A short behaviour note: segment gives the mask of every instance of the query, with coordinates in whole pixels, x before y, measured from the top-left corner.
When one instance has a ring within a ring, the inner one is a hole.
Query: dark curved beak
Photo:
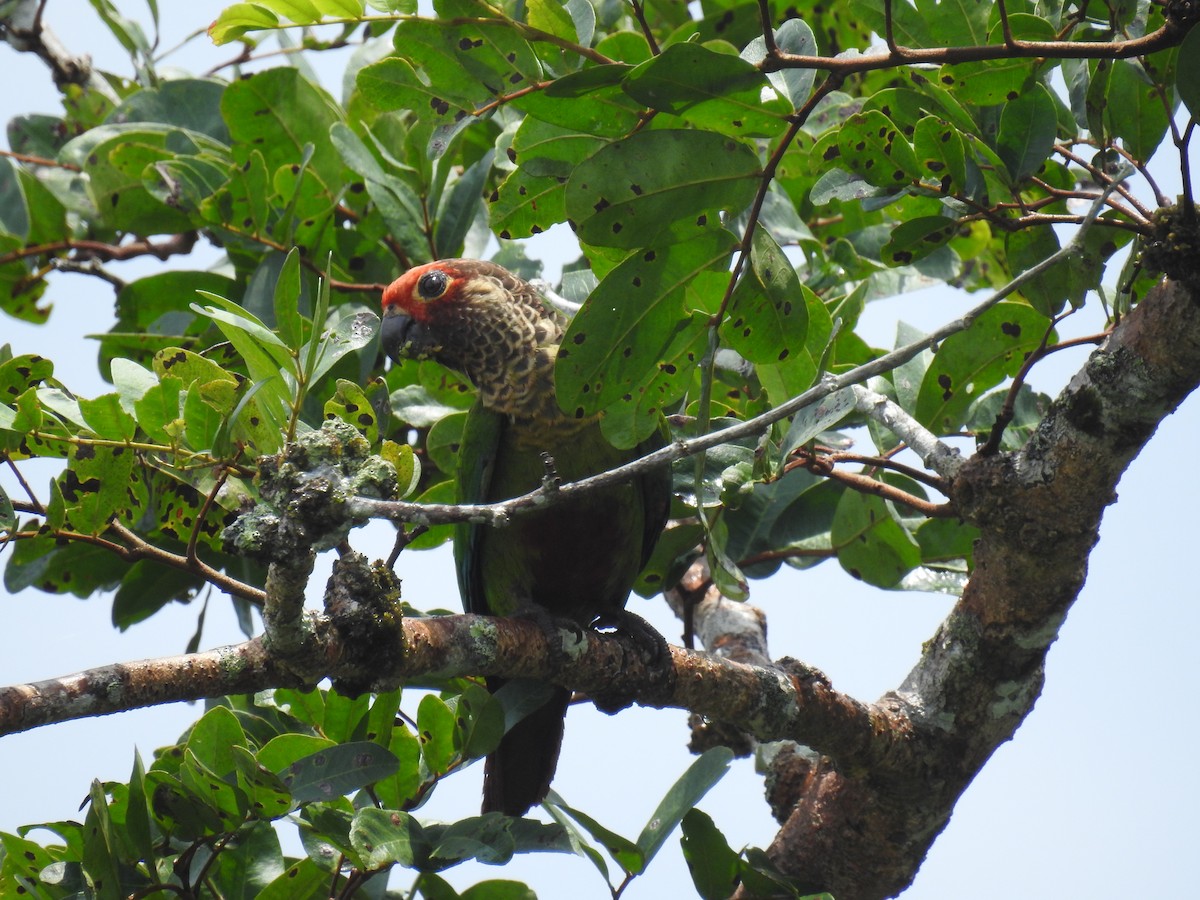
[[[381,347],[388,358],[398,363],[403,357],[413,355],[405,350],[420,341],[425,329],[413,319],[394,307],[385,308],[381,328]]]

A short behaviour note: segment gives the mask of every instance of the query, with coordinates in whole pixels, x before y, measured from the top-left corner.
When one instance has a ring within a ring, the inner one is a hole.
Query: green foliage
[[[222,548],[222,531],[242,508],[262,503],[257,461],[334,419],[352,426],[396,470],[402,495],[445,503],[472,386],[431,362],[406,362],[380,375],[374,313],[381,288],[407,267],[441,257],[483,255],[499,237],[497,260],[531,278],[542,272],[513,241],[559,227],[578,238],[580,257],[566,266],[558,292],[582,305],[557,356],[556,387],[564,410],[602,417],[603,431],[615,445],[635,447],[670,413],[683,438],[768,413],[814,386],[882,354],[856,332],[867,303],[933,282],[990,291],[1060,251],[1059,227],[1076,223],[1121,154],[1142,165],[1164,144],[1179,109],[1200,116],[1200,28],[1139,57],[1102,59],[1073,45],[1154,33],[1165,21],[1158,4],[1011,8],[1003,21],[995,3],[891,2],[893,42],[924,53],[920,66],[879,62],[882,4],[782,4],[648,4],[640,22],[620,3],[436,1],[433,18],[418,17],[414,0],[261,0],[229,6],[207,31],[215,44],[239,42],[253,58],[264,41],[297,33],[310,53],[371,38],[353,60],[340,102],[298,66],[276,65],[243,77],[156,72],[153,42],[106,0],[90,5],[139,67],[133,81],[99,72],[107,91],[66,87],[60,114],[20,116],[7,126],[14,157],[0,158],[0,311],[36,324],[52,314],[47,291],[55,268],[106,274],[130,256],[184,257],[202,242],[221,251],[221,265],[176,266],[119,283],[113,328],[96,338],[109,392],[82,398],[56,379],[54,361],[0,346],[0,452],[13,466],[35,456],[61,461],[47,496],[33,503],[0,491],[6,586],[87,595],[113,591],[113,623],[125,629],[173,601],[190,602],[217,572],[235,583],[243,617],[266,576],[261,566]],[[385,869],[410,867],[423,897],[458,897],[435,873],[469,858],[495,863],[532,850],[577,851],[609,877],[604,849],[626,877],[642,873],[677,824],[700,896],[796,894],[760,851],[735,852],[696,804],[729,761],[708,753],[673,787],[638,840],[624,838],[562,803],[549,826],[488,816],[435,824],[418,813],[436,784],[494,748],[505,728],[503,708],[475,682],[439,684],[398,721],[399,693],[350,699],[323,690],[218,704],[127,783],[94,784],[84,823],[49,823],[60,844],[3,834],[0,877],[45,897],[122,894],[206,883],[214,896],[382,895]],[[727,594],[745,595],[745,580],[835,559],[849,574],[883,588],[959,591],[971,569],[973,530],[954,519],[918,516],[937,497],[884,462],[901,440],[873,421],[857,469],[869,492],[826,477],[820,465],[865,418],[843,390],[678,467],[674,515],[682,524],[663,539],[638,588],[658,591],[703,551]],[[870,382],[936,436],[968,435],[985,442],[999,419],[998,450],[1016,449],[1036,428],[1047,399],[1018,379],[1056,339],[1058,316],[1087,302],[1116,250],[1153,227],[1135,204],[1115,198],[1089,230],[1078,257],[1045,270],[946,339]],[[287,817],[300,827],[305,857],[284,857],[272,824]],[[527,897],[525,886],[494,880],[461,896]],[[1024,41],[1061,40],[1056,52],[1005,49],[1005,33]],[[1130,278],[1111,307],[1126,310],[1152,273]],[[414,550],[446,540],[445,526],[407,535]],[[844,77],[792,58],[836,55]],[[129,565],[113,548],[156,549]],[[923,337],[902,325],[898,347]]]

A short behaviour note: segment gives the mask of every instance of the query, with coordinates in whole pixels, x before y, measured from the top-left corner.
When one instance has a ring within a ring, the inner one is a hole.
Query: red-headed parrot
[[[650,449],[617,450],[604,438],[597,416],[578,418],[560,410],[555,396],[553,372],[557,350],[568,319],[545,302],[531,285],[494,263],[468,259],[446,259],[413,268],[386,288],[383,295],[382,345],[389,358],[431,358],[469,377],[479,394],[467,418],[456,471],[459,503],[495,502],[537,489],[547,473],[543,454],[549,454],[562,482],[572,482],[628,462]],[[667,470],[517,516],[504,528],[467,524],[458,526],[453,539],[459,586],[466,612],[493,615],[547,614],[587,626],[601,614],[619,614],[665,523],[670,497]],[[521,815],[545,797],[556,766],[570,692],[556,687],[550,700],[511,728],[485,765],[483,810]],[[497,691],[504,681],[488,679],[489,690]]]

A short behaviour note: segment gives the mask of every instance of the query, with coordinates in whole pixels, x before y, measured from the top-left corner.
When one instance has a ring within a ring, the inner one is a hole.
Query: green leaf
[[[311,734],[290,733],[278,735],[271,739],[256,753],[256,759],[259,765],[276,774],[283,774],[293,763],[337,746],[335,742],[327,738]]]
[[[133,766],[130,778],[124,818],[124,829],[133,853],[142,860],[151,860],[155,858],[152,843],[151,817],[148,800],[145,789],[145,769],[139,753],[135,748]]]
[[[569,133],[611,138],[618,138],[632,131],[638,124],[641,108],[622,89],[623,81],[633,66],[615,63],[594,66],[558,78],[543,91],[533,92],[513,100],[515,106],[535,119],[555,126]]]
[[[515,134],[508,158],[520,164],[488,199],[488,213],[493,228],[502,239],[528,237],[546,230],[555,224],[566,220],[565,185],[573,170],[604,144],[599,138],[566,129],[529,116]]]
[[[204,714],[191,729],[186,746],[206,766],[221,775],[232,772],[235,767],[232,747],[246,745],[246,737],[236,717],[231,710],[223,706],[215,706]]]
[[[189,602],[204,583],[198,576],[148,560],[140,560],[130,567],[114,597],[111,616],[113,625],[122,631],[148,618],[171,601]]]
[[[115,516],[128,512],[134,499],[128,489],[137,461],[132,450],[122,447],[93,446],[85,444],[71,446],[69,467],[57,480],[70,526],[83,534],[100,534]]]
[[[332,326],[319,334],[317,341],[318,352],[315,356],[315,364],[308,366],[307,380],[311,384],[322,378],[347,354],[364,348],[373,341],[379,328],[380,320],[374,312],[360,310],[343,314]],[[311,343],[301,349],[301,359],[312,358],[309,354]],[[328,291],[328,279],[322,279],[322,291]]]
[[[996,141],[996,149],[1015,183],[1037,172],[1050,156],[1057,133],[1057,120],[1054,102],[1046,88],[1039,84],[1004,105],[1000,118],[999,132]]]
[[[123,894],[119,872],[119,848],[104,789],[100,781],[93,779],[89,793],[90,802],[84,824],[84,840],[82,863],[88,874],[95,896],[99,900],[120,900]]]
[[[391,729],[388,747],[398,761],[398,767],[394,774],[377,782],[374,788],[376,794],[384,805],[391,808],[402,808],[410,806],[418,795],[423,782],[422,774],[420,770],[420,744],[416,735],[404,725],[397,725]]]
[[[885,263],[895,266],[906,266],[926,257],[946,244],[959,233],[959,223],[955,220],[938,215],[916,217],[901,222],[892,229],[888,240],[879,253]]]
[[[47,536],[16,542],[4,572],[4,584],[7,590],[14,593],[27,587],[34,587],[50,593],[69,593],[85,599],[98,590],[110,590],[117,587],[129,566],[106,549],[78,543],[58,545],[54,537]]]
[[[351,697],[334,690],[320,692],[320,697],[324,706],[321,716],[321,731],[327,737],[339,742],[362,739],[365,730],[369,708],[369,697],[365,694]]]
[[[366,100],[380,110],[407,109],[420,112],[436,125],[429,143],[430,154],[437,158],[445,152],[452,137],[475,120],[475,115],[496,98],[515,93],[541,79],[543,71],[534,51],[507,20],[497,17],[491,8],[474,0],[443,0],[435,5],[442,19],[459,19],[456,23],[410,19],[403,22],[395,30],[396,55],[361,69],[356,83]]]
[[[423,697],[418,707],[417,724],[422,757],[430,771],[438,775],[446,773],[457,756],[458,731],[454,711],[440,698],[431,694]]]
[[[201,78],[180,78],[162,81],[153,87],[145,87],[131,94],[110,115],[107,121],[115,123],[151,123],[172,125],[205,135],[227,146],[230,142],[229,132],[220,113],[220,100],[225,86],[220,81]]]
[[[837,133],[837,144],[841,159],[851,171],[876,187],[896,188],[921,178],[922,173],[913,149],[897,126],[881,112],[873,109],[850,117]]]
[[[832,525],[832,540],[842,567],[854,577],[878,587],[894,587],[902,577],[921,563],[919,545],[893,516],[885,502],[879,497],[866,495],[847,489],[842,495]]]
[[[716,518],[703,517],[706,530],[705,554],[714,585],[722,595],[732,600],[741,601],[748,599],[749,593],[747,580],[736,560],[727,551],[728,528],[724,517]],[[748,469],[739,474],[748,474]]]
[[[708,229],[686,243],[644,250],[631,255],[604,277],[570,324],[559,351],[555,371],[557,395],[565,410],[592,414],[613,404],[640,405],[643,396],[651,403],[643,412],[652,416],[687,386],[677,377],[690,370],[696,359],[684,360],[679,354],[695,353],[696,337],[703,332],[699,322],[693,323],[686,307],[712,301],[693,297],[696,292],[716,296],[729,277],[724,271],[736,240],[724,229]],[[674,381],[653,383],[659,374],[671,377]]]
[[[800,109],[809,98],[815,78],[815,71],[811,69],[791,68],[768,73],[767,78],[781,96],[789,99],[794,108]],[[774,33],[775,44],[781,51],[795,55],[806,56],[819,56],[816,39],[809,25],[799,18],[789,18],[782,23]],[[760,36],[753,39],[741,53],[741,58],[758,67],[766,58],[765,40]]]
[[[369,868],[378,868],[390,863],[398,863],[407,867],[420,867],[430,853],[430,842],[421,824],[406,812],[368,807],[358,811],[354,817],[350,832],[351,842]]]
[[[462,900],[536,900],[536,896],[529,886],[521,882],[498,880],[488,880],[473,885],[464,891],[461,895]]]
[[[208,28],[209,36],[215,44],[220,45],[237,39],[252,31],[273,28],[278,25],[278,18],[260,3],[238,3],[225,8]]]
[[[192,217],[165,202],[162,197],[147,189],[147,181],[157,182],[155,164],[172,161],[181,153],[209,152],[220,158],[228,152],[223,146],[204,135],[164,125],[106,125],[85,134],[71,142],[62,152],[63,157],[82,166],[88,177],[88,187],[96,207],[106,223],[113,228],[140,233],[176,233],[192,228]]]
[[[1037,311],[1021,303],[1002,301],[978,317],[969,329],[951,336],[943,342],[922,382],[916,410],[917,419],[939,434],[952,434],[961,427],[971,403],[1006,377],[1016,374],[1028,354],[1037,347],[1046,331],[1047,322]]]
[[[734,753],[726,747],[714,747],[702,753],[668,791],[636,841],[648,865],[683,818],[716,783],[727,773]]]
[[[290,764],[286,771],[279,774],[295,799],[300,802],[334,799],[393,775],[398,765],[398,760],[389,750],[372,741],[353,741],[317,751]]]
[[[712,131],[648,130],[602,147],[575,170],[566,187],[566,211],[582,241],[599,246],[633,249],[667,242],[692,240],[715,220],[717,211],[725,210],[739,214],[752,198],[761,172],[757,154],[746,144]]]
[[[923,48],[932,46],[933,42],[927,21],[909,2],[896,2],[891,4],[892,22],[892,33],[897,43],[910,48]],[[886,34],[886,23],[883,5],[869,0],[849,0],[849,14],[854,20],[868,26],[878,35]]]
[[[0,159],[0,229],[23,239],[27,238],[29,227],[29,212],[19,176],[19,169],[16,163],[9,159]]]
[[[846,388],[831,393],[818,402],[806,406],[794,415],[788,431],[780,447],[781,456],[785,458],[795,449],[807,443],[821,433],[829,430],[852,413],[857,403],[852,389]]]
[[[1189,30],[1179,48],[1175,86],[1180,98],[1194,119],[1200,120],[1200,30],[1194,27]]]
[[[1020,293],[1037,311],[1048,318],[1058,314],[1072,295],[1070,272],[1071,260],[1063,260],[1051,268],[1040,273],[1022,286]],[[1060,250],[1059,239],[1051,227],[1024,229],[1007,234],[1004,239],[1009,271],[1015,274],[1024,272]]]
[[[706,129],[735,137],[770,137],[780,134],[787,125],[786,117],[794,111],[791,102],[779,94],[759,69],[748,61],[689,42],[669,46],[659,55],[635,68],[624,80],[623,89],[636,101],[648,107],[679,117],[701,129]]]
[[[960,102],[980,106],[990,106],[1014,101],[1019,98],[1037,69],[1037,61],[1028,58],[1009,57],[994,60],[945,65],[937,72],[936,82]],[[1023,40],[1052,41],[1056,39],[1055,26],[1045,19],[1025,13],[1014,13],[1007,17],[1013,36]],[[1004,43],[1003,25],[997,21],[991,28],[987,43],[995,45]]]
[[[1148,161],[1165,136],[1170,120],[1170,115],[1156,86],[1148,77],[1140,64],[1127,60],[1114,60],[1109,63],[1112,67],[1108,78],[1103,82],[1105,87],[1103,117],[1104,135],[1118,137],[1132,156],[1139,161]],[[1182,72],[1177,83],[1183,85]]]
[[[220,324],[230,325],[249,335],[267,352],[271,354],[278,366],[291,366],[292,355],[288,346],[263,322],[239,304],[207,291],[196,291],[199,295],[217,304],[215,308],[211,306],[192,305],[192,310],[208,317]]]
[[[916,0],[916,9],[930,29],[931,40],[939,44],[949,46],[978,46],[987,43],[989,15],[994,5],[978,0]]]
[[[506,731],[505,710],[495,696],[481,686],[469,683],[452,707],[458,715],[462,734],[462,756],[467,759],[484,757],[495,749]]]
[[[646,861],[642,849],[635,843],[609,830],[584,813],[567,805],[552,790],[546,800],[554,808],[566,814],[577,823],[600,844],[621,867],[626,874],[635,875],[644,871]]]
[[[257,900],[328,900],[330,876],[328,872],[306,857],[292,864],[257,894]]]
[[[922,183],[928,185],[932,182],[940,193],[962,192],[966,190],[967,180],[963,141],[956,126],[944,118],[932,116],[924,116],[917,121],[913,137],[914,152],[923,171]]]
[[[463,244],[469,229],[483,209],[482,188],[492,167],[493,151],[489,151],[462,173],[448,192],[444,194],[438,210],[435,237],[436,255],[440,257],[458,257],[463,251]]]
[[[300,254],[296,248],[292,248],[285,258],[276,281],[273,297],[273,309],[280,340],[285,346],[297,351],[303,342],[304,321],[299,308],[302,286],[300,270]]]
[[[379,427],[374,411],[361,386],[354,382],[344,379],[338,379],[336,392],[324,405],[324,415],[326,420],[337,418],[352,425],[362,433],[370,444],[375,445],[379,439]]]
[[[722,324],[721,333],[725,343],[752,363],[778,363],[804,348],[808,323],[808,305],[821,303],[815,294],[801,284],[792,265],[779,246],[763,228],[756,228],[753,236],[749,268],[743,275],[733,293],[726,320]]]
[[[277,67],[246,76],[229,84],[222,97],[221,110],[239,153],[234,156],[243,165],[252,158],[251,150],[262,155],[268,171],[274,173],[281,169],[292,170],[311,152],[311,159],[304,171],[306,178],[316,176],[326,203],[330,203],[342,192],[342,164],[340,156],[329,140],[330,126],[343,118],[342,109],[323,90],[307,80],[299,70],[291,67]]]
[[[740,881],[740,858],[708,815],[700,810],[692,809],[686,813],[681,822],[682,830],[681,845],[684,857],[698,894],[704,900],[725,900],[733,894]]]
[[[94,399],[80,398],[79,403],[80,412],[89,427],[97,437],[111,441],[131,441],[135,435],[136,421],[122,408],[120,399],[116,393],[108,393]]]

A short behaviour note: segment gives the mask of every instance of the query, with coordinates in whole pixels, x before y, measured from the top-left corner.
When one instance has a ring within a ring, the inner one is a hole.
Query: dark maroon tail
[[[519,817],[545,798],[555,771],[563,737],[564,719],[571,695],[570,691],[555,687],[552,697],[543,705],[515,724],[504,737],[496,751],[488,756],[485,763],[482,812],[497,811]]]

